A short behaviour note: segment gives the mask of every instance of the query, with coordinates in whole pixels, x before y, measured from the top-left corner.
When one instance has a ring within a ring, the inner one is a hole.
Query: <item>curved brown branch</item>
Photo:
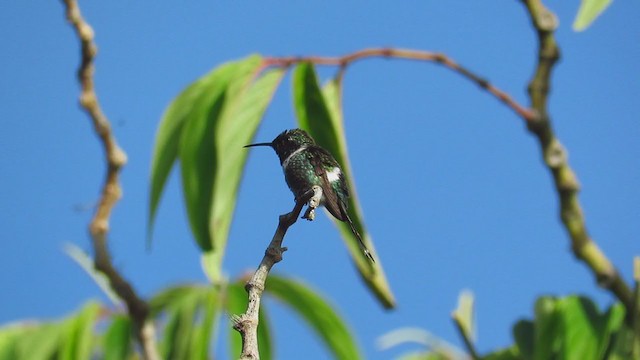
[[[297,200],[295,206],[291,212],[280,216],[278,226],[261,262],[254,274],[244,287],[248,293],[249,302],[245,313],[238,316],[234,315],[232,319],[234,329],[238,331],[241,335],[242,341],[242,350],[240,359],[259,359],[258,343],[257,338],[257,331],[259,320],[259,311],[261,298],[269,272],[276,263],[282,260],[282,255],[288,249],[282,246],[283,240],[288,228],[296,222],[303,207],[314,194],[313,188]]]
[[[551,74],[555,64],[560,57],[560,52],[553,34],[557,26],[557,17],[543,5],[540,0],[523,0],[538,36],[538,62],[532,79],[528,88],[532,107],[539,115],[536,121],[528,122],[529,129],[539,141],[545,163],[552,175],[560,202],[560,212],[561,218],[570,238],[573,252],[575,256],[586,264],[594,274],[599,285],[609,290],[623,303],[627,310],[627,314],[631,315],[633,311],[633,297],[630,289],[614,266],[589,235],[587,230],[578,195],[580,188],[578,180],[573,170],[569,165],[567,152],[554,133],[547,109],[547,100],[551,82]]]
[[[355,62],[363,59],[380,57],[385,58],[392,58],[412,60],[437,63],[461,75],[465,78],[471,81],[492,95],[512,110],[520,117],[526,121],[531,122],[536,120],[537,114],[533,111],[515,101],[510,95],[493,85],[487,80],[481,77],[460,65],[445,54],[433,52],[407,49],[389,48],[371,48],[354,52],[341,57],[328,57],[314,56],[292,57],[274,57],[265,59],[265,66],[273,66],[288,67],[303,62],[309,62],[318,65],[328,65],[339,66],[343,69]]]
[[[119,182],[119,172],[126,162],[126,154],[118,145],[112,132],[110,124],[100,107],[94,85],[94,61],[97,51],[92,27],[83,19],[76,0],[63,0],[66,10],[67,19],[75,30],[81,43],[81,62],[78,72],[78,77],[81,87],[80,104],[89,116],[100,141],[103,146],[107,165],[105,182],[102,188],[101,195],[95,214],[89,226],[89,230],[92,240],[95,254],[94,267],[108,278],[110,285],[116,293],[126,304],[130,315],[135,325],[135,332],[145,359],[159,359],[155,343],[155,331],[152,323],[146,320],[149,312],[147,303],[138,296],[133,288],[119,273],[113,266],[107,244],[107,236],[109,229],[109,219],[113,208],[121,196],[122,191]]]

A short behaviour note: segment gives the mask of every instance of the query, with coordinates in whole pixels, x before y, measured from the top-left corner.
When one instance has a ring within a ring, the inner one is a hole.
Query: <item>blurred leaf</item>
[[[168,319],[164,331],[161,348],[164,359],[190,359],[190,344],[197,312],[198,300],[198,293],[194,291],[195,287],[190,291],[183,293],[181,297],[172,300],[164,310]]]
[[[362,278],[385,308],[393,308],[396,303],[387,281],[380,260],[377,256],[370,236],[365,227],[349,162],[340,101],[341,97],[339,80],[330,81],[321,91],[313,65],[304,62],[296,68],[293,74],[294,105],[300,127],[308,132],[316,141],[320,145],[330,152],[340,164],[348,183],[351,195],[349,199],[349,215],[365,243],[376,259],[376,263],[372,264],[360,250],[357,240],[346,223],[337,220],[329,216],[338,227]]]
[[[433,344],[433,335],[432,335],[423,329],[417,328],[404,327],[393,330],[379,337],[376,342],[379,349],[384,350],[397,346],[409,343],[418,344],[428,348]]]
[[[107,330],[104,337],[104,360],[117,360],[126,359],[130,356],[132,348],[132,325],[129,317],[121,314],[118,314],[112,317],[112,321]]]
[[[258,337],[258,347],[261,359],[266,360],[270,360],[274,358],[270,324],[268,317],[266,316],[265,303],[266,302],[262,301],[259,314]],[[230,284],[227,288],[227,295],[226,310],[231,315],[239,315],[245,312],[247,308],[248,296],[244,288],[244,282],[240,280]],[[242,349],[241,335],[229,325],[230,354],[232,359],[238,359]]]
[[[611,4],[612,0],[582,0],[579,10],[573,25],[573,29],[576,31],[580,31],[584,30],[591,25],[591,24],[599,15],[603,13],[606,8]]]
[[[101,307],[100,303],[94,302],[89,302],[82,308],[78,314],[67,319],[64,323],[66,323],[66,333],[63,337],[60,356],[59,360],[91,359],[93,336],[95,327]]]
[[[611,308],[605,314],[600,314],[595,304],[586,297],[571,296],[561,299],[558,304],[561,315],[562,313],[564,327],[563,336],[563,359],[576,360],[601,359],[609,346],[611,331],[619,329],[622,323],[624,315],[624,310],[619,306],[615,306]]]
[[[448,359],[465,358],[465,352],[421,328],[403,327],[391,331],[378,338],[376,342],[379,349],[386,350],[398,346],[408,344],[418,344],[425,348],[423,351],[402,355],[399,359],[410,358],[413,356],[423,357],[432,356],[443,356]]]
[[[192,292],[197,285],[178,285],[176,286],[168,287],[157,293],[148,301],[150,310],[151,317],[156,317],[162,311],[166,309],[174,303],[178,303],[179,299]]]
[[[514,336],[519,353],[522,359],[533,359],[540,360],[549,359],[584,360],[609,358],[608,353],[612,351],[614,335],[623,327],[625,310],[621,304],[615,304],[602,314],[589,298],[577,296],[570,296],[559,298],[545,296],[538,299],[535,306],[535,318],[533,322],[521,320],[514,327]]]
[[[296,311],[319,336],[335,358],[340,359],[354,360],[362,358],[355,341],[350,331],[344,321],[334,310],[331,305],[316,292],[299,282],[271,274],[268,279],[265,290],[268,294],[280,300]]]
[[[201,304],[200,319],[199,324],[195,325],[191,348],[192,354],[192,359],[209,359],[209,351],[213,342],[215,341],[213,332],[215,323],[218,317],[220,305],[220,299],[218,290],[214,287],[207,287],[202,289],[201,298],[200,297]]]
[[[47,323],[41,324],[26,332],[18,338],[15,344],[15,359],[43,360],[56,359],[59,354],[61,344],[66,334],[66,322],[59,323]]]
[[[107,277],[102,273],[95,269],[94,262],[92,258],[80,248],[74,244],[70,243],[64,243],[64,252],[70,257],[88,274],[111,301],[115,306],[123,306],[122,302],[110,286]]]
[[[513,330],[513,334],[516,345],[518,348],[519,352],[524,360],[530,360],[534,359],[534,327],[533,322],[525,320],[520,320],[514,325]]]
[[[447,354],[430,351],[428,352],[424,351],[420,352],[419,350],[415,352],[411,352],[400,355],[396,360],[449,360],[454,359]]]
[[[475,339],[474,305],[474,298],[472,293],[468,291],[464,291],[459,295],[458,306],[452,315],[453,319],[466,342],[468,342],[468,346],[473,346]]]
[[[522,359],[518,351],[518,346],[513,346],[508,348],[495,351],[486,355],[482,356],[482,360],[518,360]]]
[[[34,330],[35,325],[31,324],[20,323],[18,324],[8,324],[0,328],[0,360],[9,360],[18,359],[18,354],[17,345],[20,339],[26,337],[29,332]]]
[[[634,331],[627,326],[623,324],[619,330],[612,336],[612,346],[606,358],[608,360],[622,360],[635,359],[639,358],[637,353],[634,353]]]
[[[217,317],[219,306],[218,288],[211,286],[189,285],[181,285],[166,289],[154,296],[149,302],[152,316],[157,317],[161,314],[165,315],[166,321],[161,347],[164,359],[207,359],[209,355],[209,349],[213,338],[212,333],[214,323]]]
[[[534,345],[534,359],[550,359],[557,355],[559,351],[562,334],[561,336],[562,327],[561,318],[557,310],[558,300],[552,297],[544,296],[537,299],[534,308],[535,315],[534,322],[535,332],[533,337]]]
[[[273,69],[260,74],[263,62],[260,56],[254,55],[241,60],[224,64],[203,77],[190,86],[175,99],[163,116],[156,139],[151,175],[150,209],[149,227],[152,226],[166,179],[176,158],[180,160],[183,191],[190,227],[198,245],[207,254],[206,273],[215,282],[221,281],[220,266],[236,201],[238,187],[248,153],[241,148],[248,143],[255,133],[265,111],[284,73],[283,69]]]

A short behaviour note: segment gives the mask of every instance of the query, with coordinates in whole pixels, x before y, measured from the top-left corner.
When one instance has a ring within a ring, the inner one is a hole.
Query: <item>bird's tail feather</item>
[[[358,240],[360,248],[366,256],[371,262],[375,263],[375,259],[366,246],[361,236],[357,230],[356,229],[352,221],[348,215],[346,217],[347,222],[350,226],[351,230]]]

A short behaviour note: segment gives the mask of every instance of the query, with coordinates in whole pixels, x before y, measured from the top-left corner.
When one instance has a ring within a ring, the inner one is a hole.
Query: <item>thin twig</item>
[[[318,65],[328,65],[339,66],[343,69],[355,62],[363,59],[380,57],[385,58],[394,58],[429,62],[433,62],[442,65],[466,78],[488,92],[511,109],[520,117],[528,122],[535,121],[537,114],[530,109],[514,100],[510,95],[493,85],[487,80],[481,77],[462,66],[446,55],[441,53],[409,49],[389,48],[372,48],[360,50],[340,57],[309,56],[293,57],[273,57],[265,59],[265,66],[270,66],[289,67],[298,63],[305,62],[309,62]]]
[[[127,160],[126,154],[118,145],[111,129],[110,122],[104,114],[99,104],[94,85],[94,59],[97,53],[97,47],[94,41],[94,32],[90,25],[83,19],[76,0],[63,0],[66,10],[67,19],[75,30],[81,43],[81,63],[78,70],[78,77],[81,87],[80,104],[89,116],[93,124],[95,132],[98,136],[103,147],[107,165],[105,182],[102,188],[101,195],[96,211],[89,227],[95,253],[94,266],[108,278],[110,285],[119,297],[126,303],[128,311],[134,323],[136,336],[141,346],[144,359],[154,360],[160,358],[155,343],[155,330],[152,322],[146,320],[149,312],[147,303],[138,296],[133,288],[119,273],[113,266],[107,244],[107,238],[110,215],[122,192],[119,182],[119,173]]]
[[[257,331],[259,320],[259,312],[261,296],[265,288],[265,284],[268,275],[273,265],[282,260],[282,255],[288,249],[282,246],[283,240],[288,228],[296,222],[303,207],[314,194],[313,189],[305,193],[302,197],[298,198],[292,211],[287,214],[280,215],[278,226],[261,262],[254,274],[244,287],[248,293],[249,300],[246,312],[241,315],[233,317],[234,329],[238,331],[241,335],[242,341],[242,350],[240,359],[259,359],[258,343],[257,338]]]
[[[553,33],[557,26],[557,17],[544,6],[540,0],[523,0],[537,34],[539,44],[536,69],[528,88],[532,107],[538,114],[537,121],[528,122],[529,129],[539,141],[545,163],[553,177],[560,203],[560,215],[571,241],[572,250],[575,256],[586,264],[594,274],[599,285],[613,293],[624,305],[627,310],[627,320],[631,321],[633,312],[633,297],[632,292],[615,267],[589,235],[579,200],[578,193],[580,189],[579,182],[575,173],[569,164],[567,152],[555,135],[547,109],[547,102],[551,81],[551,74],[555,64],[560,57],[560,53]]]

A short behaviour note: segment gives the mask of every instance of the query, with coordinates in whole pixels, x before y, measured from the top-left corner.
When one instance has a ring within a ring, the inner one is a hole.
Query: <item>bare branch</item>
[[[568,163],[568,156],[566,150],[556,137],[551,124],[551,120],[547,112],[547,102],[551,81],[551,74],[555,64],[560,57],[560,52],[553,34],[557,26],[557,17],[544,6],[540,0],[523,0],[538,36],[538,61],[534,75],[528,87],[532,107],[539,115],[536,121],[528,122],[529,129],[539,141],[545,163],[553,177],[560,203],[560,215],[571,241],[572,250],[575,256],[586,264],[594,274],[599,285],[609,290],[623,303],[627,310],[627,321],[633,312],[633,297],[630,288],[624,281],[615,267],[589,235],[586,226],[578,195],[580,189],[579,182],[575,173]]]
[[[130,315],[135,325],[135,331],[137,338],[141,345],[144,359],[159,359],[155,342],[155,330],[152,322],[147,321],[149,311],[147,303],[138,296],[133,288],[119,273],[113,266],[107,244],[107,236],[109,229],[109,219],[113,208],[121,196],[122,192],[119,182],[119,173],[127,160],[126,154],[118,145],[111,129],[110,123],[100,107],[95,89],[93,75],[95,70],[94,65],[94,59],[97,53],[97,47],[94,41],[94,32],[90,25],[83,19],[76,0],[63,0],[66,10],[66,17],[76,32],[81,44],[81,62],[78,72],[78,77],[81,87],[80,104],[92,121],[95,132],[98,136],[103,147],[107,166],[105,180],[97,208],[89,227],[95,254],[94,265],[96,269],[106,275],[112,288],[126,304]]]
[[[295,207],[288,214],[280,215],[278,226],[261,262],[254,274],[244,287],[248,293],[249,300],[246,312],[241,315],[233,317],[234,327],[241,335],[242,339],[242,346],[241,359],[259,359],[257,335],[257,331],[259,320],[259,312],[261,296],[265,288],[265,284],[269,273],[274,264],[282,260],[283,253],[287,250],[286,247],[282,247],[283,240],[288,228],[296,222],[303,207],[315,193],[314,189],[311,189],[296,201]]]
[[[305,62],[309,62],[318,65],[331,65],[338,66],[342,69],[357,61],[368,58],[374,58],[378,57],[403,59],[437,63],[463,76],[491,94],[527,122],[531,122],[536,120],[537,116],[536,112],[516,102],[510,95],[493,85],[487,80],[481,77],[460,65],[445,54],[433,52],[407,49],[387,48],[371,48],[354,52],[341,57],[327,57],[315,56],[293,57],[274,57],[265,59],[265,66],[272,66],[289,67],[298,63]]]

